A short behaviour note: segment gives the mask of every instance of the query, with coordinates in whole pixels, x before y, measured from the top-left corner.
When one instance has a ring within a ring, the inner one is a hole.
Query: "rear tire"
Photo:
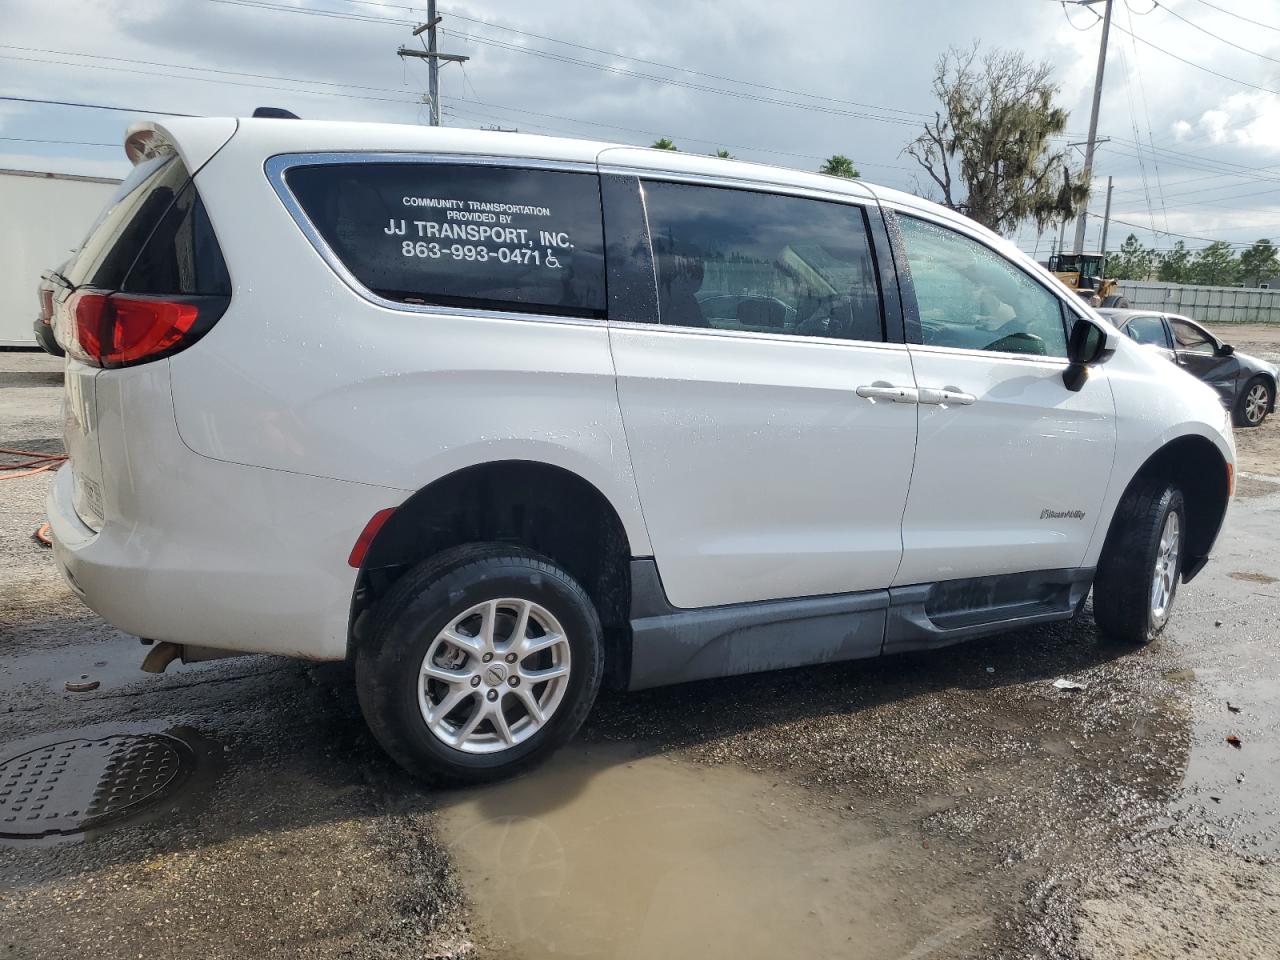
[[[513,775],[541,762],[576,733],[594,703],[603,672],[602,630],[593,604],[578,582],[546,558],[523,548],[501,544],[472,544],[443,551],[404,574],[372,610],[370,626],[355,653],[356,686],[361,709],[376,740],[401,767],[422,780],[477,784]]]
[[[1129,301],[1122,295],[1111,295],[1102,299],[1100,306],[1103,308],[1126,309],[1130,307]]]
[[[1234,420],[1237,426],[1246,427],[1256,427],[1261,425],[1266,418],[1274,401],[1272,384],[1265,376],[1259,375],[1248,381],[1238,398],[1234,410]]]
[[[1138,484],[1126,492],[1117,509],[1101,555],[1093,589],[1095,619],[1102,633],[1111,640],[1132,645],[1145,645],[1155,638],[1167,624],[1182,571],[1187,529],[1184,499],[1179,489],[1161,479]]]

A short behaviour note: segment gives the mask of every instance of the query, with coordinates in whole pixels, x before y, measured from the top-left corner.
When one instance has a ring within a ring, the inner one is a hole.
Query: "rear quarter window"
[[[599,182],[595,174],[466,164],[420,163],[341,163],[294,167],[285,174],[286,184],[325,242],[360,284],[382,297],[409,303],[602,317],[606,309],[602,223]]]
[[[189,173],[177,156],[167,155],[139,163],[116,191],[78,251],[62,272],[75,286],[86,285],[109,290],[119,289],[127,273],[155,228],[189,180]]]

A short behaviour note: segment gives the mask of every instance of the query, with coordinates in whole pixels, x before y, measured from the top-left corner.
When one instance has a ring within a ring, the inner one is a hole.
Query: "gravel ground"
[[[497,923],[483,896],[488,874],[460,853],[471,849],[455,826],[464,807],[488,825],[516,816],[560,832],[555,870],[607,891],[616,875],[619,898],[591,901],[595,916],[634,918],[626,938],[650,936],[717,913],[710,883],[673,905],[662,893],[689,875],[768,884],[767,908],[783,927],[798,916],[794,953],[877,957],[988,958],[1273,957],[1280,938],[1275,857],[1280,855],[1280,659],[1273,642],[1280,624],[1279,485],[1263,481],[1235,506],[1213,564],[1181,592],[1176,617],[1163,639],[1136,654],[1100,642],[1088,611],[1075,621],[923,654],[605,696],[565,759],[519,782],[470,795],[427,791],[410,783],[378,752],[361,723],[345,668],[254,657],[175,667],[160,678],[136,673],[143,649],[79,605],[29,535],[41,519],[47,475],[0,483],[0,762],[35,744],[113,732],[169,732],[195,749],[196,771],[178,794],[140,818],[75,840],[0,843],[0,957],[51,958],[91,949],[99,957],[374,957],[612,955],[584,936],[601,928],[575,902],[542,891],[536,904],[560,925],[536,943]],[[0,445],[56,450],[58,377],[47,357],[0,353]],[[1272,423],[1241,438],[1241,470],[1280,478]],[[724,955],[761,954],[760,910],[717,935]],[[839,851],[840,890],[864,890],[863,899],[823,895],[823,837]],[[640,866],[598,860],[601,848],[658,865],[651,886],[633,884]],[[875,921],[837,950],[829,938],[853,913],[867,911]],[[720,811],[717,829],[655,830],[653,824]],[[62,681],[87,673],[102,682],[92,693],[68,694]],[[614,956],[654,955],[628,938],[609,947]],[[719,955],[681,940],[664,955]],[[674,765],[673,778],[647,774],[655,760]],[[1084,686],[1075,693],[1052,687],[1063,676]]]

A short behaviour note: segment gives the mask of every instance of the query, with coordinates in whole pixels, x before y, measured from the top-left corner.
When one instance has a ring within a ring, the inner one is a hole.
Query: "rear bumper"
[[[73,506],[75,460],[58,471],[46,502],[57,565],[70,586],[87,605],[119,629],[146,638],[220,650],[284,655],[312,659],[343,659],[347,654],[350,607],[357,571],[346,564],[352,546],[370,515],[405,498],[401,491],[218,461],[195,454],[182,443],[175,426],[165,363],[105,373],[96,380],[105,510],[100,533],[83,524]]]
[[[344,659],[347,651],[350,604],[357,571],[345,565],[345,557],[361,526],[357,520],[349,537],[339,521],[327,532],[300,524],[289,530],[285,517],[264,515],[260,502],[186,527],[166,524],[160,532],[108,522],[98,534],[83,524],[74,511],[72,466],[59,469],[46,502],[57,567],[71,588],[88,606],[117,628],[140,637],[220,650],[284,655],[317,660]],[[319,509],[337,507],[336,503],[312,500]],[[222,526],[227,535],[215,535],[210,527]],[[386,490],[377,501],[386,506]]]

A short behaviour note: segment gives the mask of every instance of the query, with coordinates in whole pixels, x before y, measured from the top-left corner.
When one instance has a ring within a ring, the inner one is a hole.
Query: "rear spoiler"
[[[162,121],[142,121],[129,126],[124,143],[125,153],[134,165],[158,156],[177,154],[193,175],[202,167],[231,139],[239,126],[235,118],[173,118]]]

